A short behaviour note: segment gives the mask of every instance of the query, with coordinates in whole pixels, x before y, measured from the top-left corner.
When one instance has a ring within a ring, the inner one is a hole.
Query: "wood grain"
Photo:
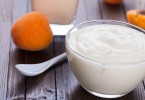
[[[9,30],[11,25],[12,24],[7,22],[5,23],[0,24],[0,26],[3,30],[0,31],[0,53],[1,51],[0,56],[0,98],[1,100],[5,100],[6,98],[7,92],[8,72],[9,58],[10,42],[10,35]]]
[[[87,18],[84,4],[84,0],[79,0],[79,2],[76,15],[76,20],[75,18],[76,24],[78,24],[82,22],[87,21]]]
[[[144,87],[142,83],[141,83],[135,88],[137,89],[135,89],[131,92],[125,96],[119,99],[120,100],[145,100],[145,92],[143,87]]]
[[[9,22],[11,22],[11,19],[12,15],[11,17],[12,13],[12,0],[0,0],[0,23]]]
[[[54,69],[53,67],[49,69],[43,73],[37,76],[33,77],[26,77],[26,99],[29,100],[33,100],[31,99],[38,100],[55,100],[56,98],[55,81],[55,74]],[[50,59],[54,57],[53,46],[53,44],[51,44],[48,48],[42,51],[34,52],[27,52],[26,56],[27,56],[26,64],[27,63],[39,63]]]
[[[106,19],[113,20],[125,21],[124,12],[123,5],[122,4],[118,5],[111,5],[104,3],[104,0],[99,0],[100,8],[102,16],[102,19]]]
[[[10,55],[9,70],[8,81],[8,85],[7,100],[24,100],[25,98],[25,77],[18,72],[15,67],[15,64],[21,63],[25,63],[26,56],[25,55],[26,52],[18,49],[13,43],[12,39],[11,41]],[[13,7],[12,5],[12,11],[11,16],[12,16],[11,20],[12,24],[21,16],[27,12],[27,0],[19,1],[21,0],[11,0],[13,1],[12,3]],[[10,32],[10,29],[9,30]]]
[[[136,9],[140,9],[145,10],[145,1],[143,0],[124,0],[124,5],[127,12],[127,10]]]
[[[99,100],[99,98],[95,96],[92,95],[85,90],[81,87],[76,79],[73,74],[68,63],[64,63],[56,67],[56,79],[57,95],[57,99],[60,100]],[[97,1],[95,0],[91,0],[90,4],[88,0],[80,0],[79,3],[78,9],[76,17],[76,22],[77,24],[88,20],[99,19],[100,19],[99,10],[97,5]],[[55,37],[55,54],[57,55],[65,51],[65,47],[64,43],[65,41],[65,37]],[[90,14],[95,11],[97,11],[96,13],[92,14]],[[93,7],[88,7],[91,6]],[[91,12],[90,11],[91,9]]]
[[[71,84],[75,84],[76,82],[76,80],[74,80],[72,81],[70,77],[70,71],[68,69],[68,64],[67,62],[63,62],[63,63],[56,66],[56,82],[57,96],[57,100],[69,100],[71,97],[70,92],[71,94]],[[64,40],[65,37],[55,37],[54,39],[55,43],[54,41],[55,55],[57,55],[63,53],[65,51]]]
[[[55,83],[56,85],[55,78],[55,67],[54,69],[53,67],[49,69],[40,75],[39,75],[35,77],[26,77],[26,99],[29,100],[55,100],[56,98],[56,87]],[[38,63],[43,62],[50,59],[54,57],[54,42],[52,42],[50,46],[46,49],[38,52],[27,52],[26,56],[27,58],[26,63]],[[31,2],[28,2],[28,12],[31,12]]]
[[[98,0],[90,0],[92,1],[88,0],[84,0],[85,13],[86,13],[87,20],[97,20],[101,19],[101,15],[100,11],[99,4]],[[81,10],[80,12],[82,12]]]
[[[77,87],[78,83],[76,79],[72,73],[69,66],[68,62],[65,62],[57,66],[56,67],[56,72],[55,70],[56,76],[56,87],[57,93],[56,91],[57,100],[74,100],[73,98],[77,97],[74,95],[72,95],[72,93],[76,87]],[[87,20],[87,19],[84,6],[84,4],[83,6],[84,2],[83,0],[79,0],[78,8],[76,16],[76,24],[80,23]],[[65,41],[65,37],[55,37],[54,41],[55,55],[61,54],[61,53],[65,51],[65,47],[64,43]],[[77,93],[78,96],[79,94],[79,92],[75,92]]]
[[[99,100],[99,98],[92,95],[82,88],[74,76],[71,70],[70,71],[70,67],[68,63],[69,62],[63,62],[63,63],[57,66],[56,67],[56,80],[57,96],[57,100]],[[56,49],[55,54],[57,55],[65,51],[64,40],[65,37],[55,37],[55,51]]]
[[[8,68],[9,63],[9,59],[10,43],[10,32],[9,32],[11,25],[11,9],[12,5],[11,4],[11,0],[6,0],[8,1],[2,0],[1,0],[0,7],[0,100],[6,100],[7,93],[8,77],[8,72],[9,66]]]

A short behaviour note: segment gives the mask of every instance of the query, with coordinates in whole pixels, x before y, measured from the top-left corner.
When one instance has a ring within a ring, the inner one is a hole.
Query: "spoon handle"
[[[66,59],[66,53],[64,53],[60,55],[53,58],[49,61],[51,63],[50,66],[57,63],[62,61]]]
[[[66,53],[64,53],[62,54],[57,56],[51,59],[50,60],[43,63],[41,63],[41,66],[44,64],[46,66],[41,67],[41,71],[42,72],[43,72],[52,66],[52,65],[57,64],[57,63],[62,61],[66,59]]]

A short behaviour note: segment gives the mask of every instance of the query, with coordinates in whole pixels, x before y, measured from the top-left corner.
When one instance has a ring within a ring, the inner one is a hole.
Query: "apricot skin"
[[[106,0],[104,1],[108,4],[120,4],[124,1],[122,0]]]
[[[129,23],[133,24],[142,28],[145,29],[145,11],[143,10],[129,10],[128,12],[127,10],[126,16],[127,14],[127,19]]]
[[[127,19],[129,23],[136,25],[136,15],[138,11],[139,10],[131,10],[126,13],[127,15]]]
[[[144,29],[145,29],[145,15],[138,14],[136,19],[137,23],[136,25]]]
[[[13,25],[11,29],[11,34],[13,41],[17,47],[24,50],[33,51],[38,51],[44,49],[49,46],[51,42],[53,39],[53,35],[50,27],[49,24],[47,17],[41,13],[37,12],[30,12],[32,13],[28,13],[19,18]]]

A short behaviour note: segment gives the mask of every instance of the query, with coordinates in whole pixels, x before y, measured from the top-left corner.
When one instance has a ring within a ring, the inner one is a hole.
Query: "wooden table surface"
[[[22,15],[30,11],[30,5],[29,0],[0,0],[0,100],[107,100],[102,98],[96,97],[92,95],[87,92],[81,87],[70,69],[68,62],[66,61],[48,70],[42,74],[38,76],[34,77],[26,77],[20,74],[15,68],[15,64],[22,63],[37,63],[45,61],[51,59],[51,58],[64,52],[65,50],[64,45],[64,41],[65,37],[61,36],[55,36],[55,37],[51,45],[46,49],[42,51],[37,52],[33,52],[23,51],[16,48],[11,39],[10,32],[10,28],[14,21]],[[88,20],[111,19],[115,20],[126,21],[126,17],[125,14],[127,10],[136,8],[141,9],[145,9],[145,0],[124,0],[124,3],[122,5],[114,6],[110,6],[103,3],[102,0],[80,0],[76,17],[76,24]],[[111,100],[145,100],[145,81],[139,84],[132,92],[123,97]]]

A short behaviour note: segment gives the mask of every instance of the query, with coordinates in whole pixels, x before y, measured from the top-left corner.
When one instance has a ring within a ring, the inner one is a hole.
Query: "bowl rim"
[[[118,24],[116,23],[121,24],[127,25],[133,27],[136,31],[137,29],[145,34],[145,30],[137,26],[126,22],[114,20],[88,20],[90,21],[86,21],[76,25],[69,30],[66,35],[65,40],[65,45],[68,45],[68,48],[73,52],[79,56],[90,61],[92,61],[98,63],[102,65],[102,64],[114,66],[116,65],[121,66],[123,65],[124,66],[136,64],[145,63],[145,59],[137,62],[127,63],[111,63],[103,62],[91,59],[92,58],[88,58],[78,53],[71,48],[68,42],[69,38],[69,36],[72,30],[80,26],[88,23],[97,22],[99,23],[100,21],[103,25],[104,23],[103,22],[107,23],[111,22],[109,23],[113,22],[115,26],[115,23]],[[123,26],[125,27],[126,27],[128,26]],[[122,26],[124,25],[120,25]]]

